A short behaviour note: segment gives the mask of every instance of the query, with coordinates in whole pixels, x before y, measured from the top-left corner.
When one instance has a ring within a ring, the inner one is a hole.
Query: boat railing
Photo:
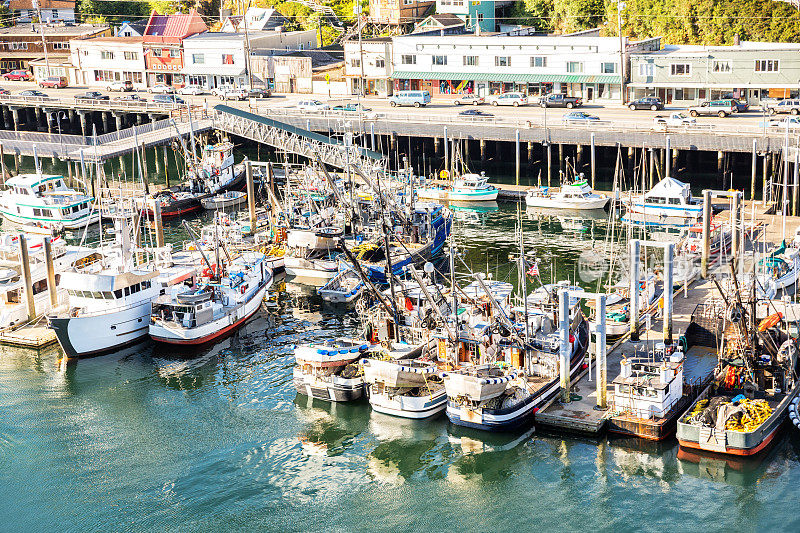
[[[106,307],[102,309],[98,309],[93,311],[86,311],[86,307],[74,307],[77,309],[79,317],[87,317],[98,316],[106,314],[110,311],[116,312],[120,312],[136,308],[144,305],[151,306],[151,300],[141,300],[135,303],[126,304],[121,306]]]

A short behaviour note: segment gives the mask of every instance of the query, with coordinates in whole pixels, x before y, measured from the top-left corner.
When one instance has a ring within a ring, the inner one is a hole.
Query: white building
[[[114,81],[131,81],[136,89],[146,89],[144,52],[141,37],[98,37],[87,39],[75,39],[70,41],[71,61],[76,70],[77,83],[89,86],[103,87]]]
[[[475,93],[485,95],[514,91],[535,95],[553,92],[582,97],[586,101],[619,101],[621,77],[620,60],[620,43],[618,38],[590,36],[465,35],[432,36],[411,34],[393,38],[393,68],[394,90],[413,89],[428,90],[433,96]],[[660,49],[660,38],[626,43],[625,62],[629,62],[629,54]]]
[[[350,94],[360,94],[362,81],[364,86],[364,95],[370,95],[387,96],[392,94],[391,72],[392,64],[392,37],[379,37],[377,38],[362,39],[360,46],[358,40],[349,40],[344,43],[345,61],[345,76]]]
[[[279,12],[273,8],[249,7],[244,17],[240,15],[227,17],[224,22],[220,30],[222,32],[243,32],[246,28],[247,32],[256,31],[274,30],[283,26],[287,23],[287,19]]]
[[[206,32],[183,39],[184,61],[182,72],[186,77],[186,85],[199,87],[208,90],[223,86],[243,87],[248,85],[245,33],[213,32]],[[248,32],[251,52],[271,51],[276,53],[294,50],[304,50],[316,48],[316,32],[312,30],[292,32]],[[262,83],[266,80],[254,79],[254,83]]]
[[[75,0],[38,0],[38,6],[41,13],[41,17],[42,21],[48,23],[60,21],[67,22],[75,22]],[[8,3],[8,10],[16,14],[16,22],[21,23],[27,23],[39,18],[36,7],[33,0],[10,0]]]

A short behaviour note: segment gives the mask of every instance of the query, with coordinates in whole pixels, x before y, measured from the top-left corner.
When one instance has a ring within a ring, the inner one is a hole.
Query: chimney
[[[740,37],[738,33],[737,32],[734,36],[734,40],[733,42],[734,46],[740,46],[741,42],[740,41]]]

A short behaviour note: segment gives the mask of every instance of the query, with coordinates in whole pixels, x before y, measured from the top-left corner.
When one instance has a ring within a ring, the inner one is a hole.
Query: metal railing
[[[161,103],[149,101],[117,100],[112,99],[106,100],[97,100],[30,96],[14,95],[0,95],[0,104],[9,105],[45,107],[58,107],[63,108],[114,111],[114,110],[143,112],[154,111],[166,113],[184,106],[183,104],[169,103]]]

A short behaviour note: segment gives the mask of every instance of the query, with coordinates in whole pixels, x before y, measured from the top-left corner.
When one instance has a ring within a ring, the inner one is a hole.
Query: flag
[[[539,273],[538,264],[534,263],[531,268],[527,271],[527,274],[531,276],[538,277]]]

